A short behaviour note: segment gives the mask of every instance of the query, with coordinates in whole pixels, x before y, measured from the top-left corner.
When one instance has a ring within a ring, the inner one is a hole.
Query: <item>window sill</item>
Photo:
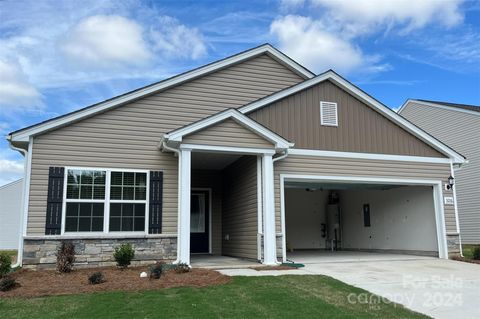
[[[111,234],[113,233],[106,234],[102,233],[100,234],[75,234],[53,235],[31,236],[24,236],[24,240],[44,240],[59,239],[63,240],[76,239],[139,239],[146,238],[144,239],[153,238],[177,238],[177,233],[163,234],[156,234],[134,233],[127,233]]]

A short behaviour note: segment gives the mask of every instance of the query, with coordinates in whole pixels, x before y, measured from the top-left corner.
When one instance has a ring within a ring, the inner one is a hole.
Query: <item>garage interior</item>
[[[285,205],[286,257],[291,260],[299,256],[305,258],[308,254],[319,256],[347,255],[347,252],[368,252],[423,256],[438,256],[438,246],[433,192],[432,186],[417,186],[372,184],[300,182],[286,182],[284,191]]]

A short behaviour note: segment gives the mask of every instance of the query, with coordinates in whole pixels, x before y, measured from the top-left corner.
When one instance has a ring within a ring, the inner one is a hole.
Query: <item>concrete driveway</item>
[[[456,318],[460,319],[480,318],[480,265],[442,259],[423,257],[405,257],[385,256],[377,258],[373,255],[368,258],[364,256],[359,260],[344,258],[340,261],[324,261],[312,258],[305,261],[305,268],[298,270],[274,271],[256,271],[252,269],[230,269],[220,270],[223,274],[232,275],[245,275],[249,276],[294,274],[299,275],[306,274],[327,275],[351,285],[364,289],[389,300],[403,305],[415,311],[437,318]],[[366,300],[364,295],[351,295],[348,302],[367,303],[373,307],[379,302],[389,302],[384,300]],[[300,258],[297,262],[303,262]]]

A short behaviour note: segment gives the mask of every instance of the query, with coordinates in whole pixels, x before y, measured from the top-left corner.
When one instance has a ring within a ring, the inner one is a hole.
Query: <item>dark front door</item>
[[[190,231],[191,235],[190,240],[190,249],[191,253],[209,253],[209,191],[192,191],[191,196],[191,208]]]

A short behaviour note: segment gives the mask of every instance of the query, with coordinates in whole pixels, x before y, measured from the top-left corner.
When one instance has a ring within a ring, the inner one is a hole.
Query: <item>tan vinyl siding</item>
[[[191,81],[170,89],[160,92],[67,126],[34,138],[33,149],[27,235],[44,235],[44,230],[49,166],[75,166],[147,169],[164,171],[163,234],[177,234],[177,192],[178,188],[177,159],[172,154],[162,153],[158,150],[158,144],[163,134],[228,108],[235,108],[304,80],[265,54],[244,62]]]
[[[212,251],[213,254],[221,254],[222,238],[222,229],[221,225],[222,213],[222,176],[221,171],[213,170],[192,170],[191,185],[192,189],[197,188],[206,188],[210,189],[212,201],[211,206],[212,211],[211,213],[212,217],[211,224],[212,229],[211,233]]]
[[[288,140],[295,143],[295,148],[356,152],[390,154],[439,157],[445,157],[434,149],[400,127],[353,96],[329,81],[325,81],[249,114],[251,118],[264,125]],[[320,120],[320,101],[334,102],[338,103],[338,127],[322,126]]]
[[[227,167],[223,172],[224,179],[223,188],[223,210],[222,227],[223,239],[228,234],[230,239],[228,240],[223,240],[222,254],[232,256],[247,258],[257,259],[257,222],[258,218],[257,211],[257,159],[253,156],[244,156]]]
[[[277,232],[281,232],[280,215],[280,174],[289,174],[327,176],[346,176],[415,179],[441,180],[446,184],[450,171],[450,164],[441,164],[377,160],[355,159],[324,157],[317,157],[290,155],[288,157],[275,163],[275,204]],[[455,211],[453,205],[445,205],[444,209],[445,213],[446,233],[456,233]],[[444,196],[453,196],[451,191],[444,190]]]
[[[266,148],[273,148],[274,145],[260,136],[231,119],[226,120],[186,136],[182,139],[182,143],[208,145],[220,146],[241,147]]]
[[[480,112],[476,115],[465,113],[458,111],[443,109],[410,102],[401,112],[402,116],[448,145],[466,157],[469,162],[460,169],[455,171],[455,185],[456,189],[460,228],[462,243],[473,244],[480,244]]]

